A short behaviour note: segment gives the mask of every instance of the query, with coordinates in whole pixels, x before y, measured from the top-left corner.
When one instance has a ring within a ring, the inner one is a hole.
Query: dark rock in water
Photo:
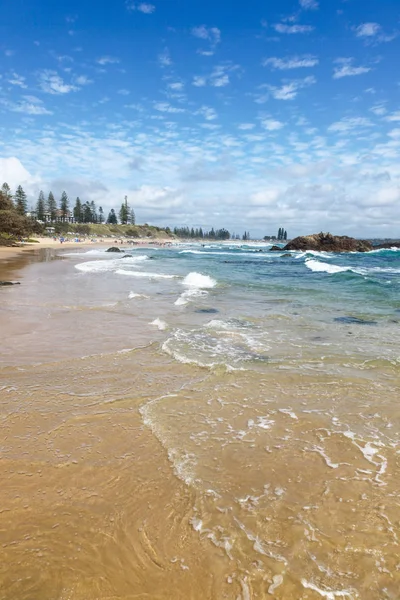
[[[1,281],[0,282],[0,286],[5,286],[20,285],[20,282]]]
[[[352,324],[371,325],[376,325],[377,323],[376,321],[368,320],[350,316],[344,316],[342,317],[338,317],[333,320],[336,322],[347,324]]]
[[[219,312],[217,309],[213,308],[203,308],[201,309],[196,309],[195,312],[198,313],[210,314],[214,314]]]
[[[281,251],[284,249],[276,245],[275,245],[271,247],[269,251]]]
[[[293,256],[293,255],[289,253],[286,253],[282,255],[281,258],[288,258],[286,257],[292,258]]]
[[[111,252],[118,253],[123,252],[119,249],[121,248],[115,247],[110,247],[110,248],[105,251],[107,252]]]
[[[300,236],[290,241],[284,248],[285,251],[292,250],[296,250],[305,251],[310,250],[332,252],[368,252],[374,248],[370,242],[363,240],[359,240],[346,236],[335,236],[329,233],[320,233],[306,236]]]

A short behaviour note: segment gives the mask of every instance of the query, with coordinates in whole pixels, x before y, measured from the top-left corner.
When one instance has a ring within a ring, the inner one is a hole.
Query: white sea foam
[[[155,273],[144,272],[134,271],[128,271],[121,269],[119,269],[115,271],[115,273],[121,275],[125,275],[134,277],[156,279],[172,279],[176,277],[175,275],[171,275]]]
[[[352,600],[354,600],[359,597],[356,591],[350,590],[331,590],[319,588],[318,586],[302,578],[301,582],[304,588],[313,590],[317,593],[322,597],[326,598],[328,600],[334,600],[337,598],[349,598]]]
[[[161,320],[158,318],[155,319],[155,320],[150,323],[149,324],[156,327],[161,331],[166,330],[168,326],[166,322]]]
[[[355,269],[352,267],[342,267],[335,265],[324,263],[314,259],[309,259],[305,261],[305,265],[314,272],[325,272],[331,274],[339,273],[349,271],[356,273],[361,274],[360,270]]]
[[[209,276],[205,275],[195,272],[191,272],[186,276],[182,282],[182,285],[186,287],[186,291],[182,293],[180,297],[176,300],[175,305],[180,306],[186,305],[192,298],[206,295],[208,293],[204,290],[210,289],[216,286],[217,282]]]
[[[114,257],[113,259],[92,261],[76,264],[75,267],[76,269],[82,272],[89,273],[99,273],[117,271],[121,264],[121,258],[116,259]],[[138,263],[140,263],[148,259],[149,256],[144,255],[140,256],[130,257],[124,258],[123,263],[129,265],[133,264],[138,267]]]
[[[195,272],[190,272],[184,279],[182,283],[185,286],[192,288],[203,288],[201,289],[214,288],[217,284],[217,282],[209,276],[205,275]]]
[[[131,299],[147,299],[150,297],[143,294],[141,294],[131,291],[129,294],[128,298]]]

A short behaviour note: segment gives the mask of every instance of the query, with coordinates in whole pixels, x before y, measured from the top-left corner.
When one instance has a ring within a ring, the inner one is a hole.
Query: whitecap
[[[146,278],[155,279],[172,279],[178,276],[172,275],[145,272],[133,271],[128,271],[121,269],[117,269],[116,274],[129,276]]]
[[[82,272],[89,273],[99,273],[111,271],[116,271],[121,265],[121,258],[116,259],[115,258],[108,260],[103,260],[91,261],[80,263],[74,266],[76,269]],[[148,255],[142,255],[140,256],[130,257],[124,258],[124,264],[132,264],[132,263],[136,265],[148,259]]]
[[[359,274],[364,274],[359,270],[357,270],[352,267],[342,267],[335,265],[324,263],[314,259],[309,259],[305,261],[305,266],[314,272],[325,272],[330,274],[334,274],[349,271]]]
[[[158,328],[158,330],[162,331],[166,330],[168,326],[166,322],[161,320],[158,318],[155,319],[155,320],[150,323],[149,324]]]
[[[195,272],[190,272],[184,279],[181,283],[188,289],[182,293],[180,297],[176,300],[175,305],[180,306],[186,305],[193,297],[205,296],[208,293],[204,290],[214,288],[217,284],[216,280],[207,275],[205,275]]]

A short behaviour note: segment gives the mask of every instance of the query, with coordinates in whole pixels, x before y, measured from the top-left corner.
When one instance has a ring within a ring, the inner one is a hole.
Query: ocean
[[[400,384],[400,252],[397,248],[366,253],[270,252],[270,244],[229,242],[221,243],[179,243],[163,247],[122,246],[124,253],[107,253],[101,248],[65,249],[56,256],[50,252],[21,271],[21,286],[1,291],[1,415],[7,436],[1,446],[3,462],[0,523],[7,530],[0,570],[4,598],[209,598],[354,599],[371,600],[400,598],[399,518]]]

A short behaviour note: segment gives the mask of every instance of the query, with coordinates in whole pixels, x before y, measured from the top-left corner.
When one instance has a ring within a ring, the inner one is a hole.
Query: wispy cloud
[[[207,121],[211,121],[217,119],[218,116],[214,108],[212,108],[207,106],[203,106],[194,114],[203,116]]]
[[[169,50],[170,49],[166,48],[165,49],[162,53],[158,55],[158,61],[160,66],[165,67],[172,65],[172,61]]]
[[[309,76],[303,79],[290,81],[286,83],[284,83],[281,87],[268,85],[261,87],[266,87],[274,98],[278,100],[293,100],[301,89],[307,87],[316,83],[316,79],[312,76]]]
[[[10,77],[8,80],[9,83],[15,86],[17,86],[23,88],[27,88],[27,86],[25,82],[25,77],[20,76],[18,75],[14,72]]]
[[[357,37],[369,37],[377,35],[380,31],[381,30],[381,26],[377,23],[370,22],[368,23],[364,23],[354,28]]]
[[[332,132],[341,133],[348,133],[353,132],[358,133],[361,128],[368,128],[373,126],[373,124],[368,118],[362,117],[346,117],[334,123],[328,127],[328,131]]]
[[[261,125],[268,131],[276,131],[281,129],[285,125],[281,121],[269,118],[270,119],[265,119],[261,121]]]
[[[373,22],[367,22],[353,28],[353,30],[358,38],[363,38],[366,43],[371,44],[382,42],[389,42],[393,40],[398,36],[397,32],[390,34],[386,34],[384,33],[380,24]]]
[[[317,0],[299,0],[299,3],[302,9],[303,8],[305,10],[315,10],[319,8],[319,4]]]
[[[156,102],[154,105],[155,110],[162,112],[176,114],[185,112],[185,110],[181,108],[175,107],[166,102]]]
[[[76,77],[74,81],[78,86],[82,86],[92,84],[93,82],[93,80],[89,79],[86,75],[83,75]]]
[[[107,56],[100,57],[96,62],[101,65],[103,66],[109,64],[116,64],[120,62],[120,61],[118,58],[106,55]]]
[[[156,8],[153,4],[145,2],[134,2],[128,1],[127,3],[126,1],[126,6],[129,11],[136,11],[140,12],[144,14],[151,14],[155,12]]]
[[[278,23],[273,25],[274,29],[279,33],[290,34],[305,33],[309,33],[313,31],[315,27],[308,25],[290,25],[282,23]]]
[[[4,100],[0,100],[0,103],[4,106],[9,110],[13,112],[21,113],[32,116],[49,115],[54,114],[43,106],[43,102],[35,96],[31,96],[25,95],[23,99],[16,103]]]
[[[275,57],[271,57],[263,60],[263,66],[269,66],[274,69],[285,70],[300,68],[310,68],[315,66],[319,64],[319,61],[317,57],[310,55],[304,55],[302,56],[297,56],[281,58]]]
[[[194,76],[192,84],[197,87],[203,87],[208,84],[213,87],[224,87],[230,84],[230,74],[239,71],[241,66],[233,64],[223,64],[219,65],[216,65],[210,75],[206,76]]]
[[[193,36],[199,39],[204,40],[209,42],[210,46],[209,50],[198,50],[198,53],[204,56],[213,56],[215,51],[216,46],[220,43],[221,39],[221,31],[216,27],[207,27],[204,25],[192,28],[191,32]]]
[[[65,94],[76,91],[79,89],[76,85],[70,84],[65,83],[61,77],[54,71],[49,70],[45,70],[39,74],[39,80],[41,89],[45,92],[51,94],[58,95]]]
[[[371,67],[359,66],[357,67],[353,65],[353,58],[341,58],[334,61],[340,65],[334,68],[333,78],[337,79],[350,76],[355,76],[367,73],[367,72],[371,71]]]
[[[254,129],[255,125],[256,124],[250,123],[243,123],[238,125],[238,129],[245,131]]]

